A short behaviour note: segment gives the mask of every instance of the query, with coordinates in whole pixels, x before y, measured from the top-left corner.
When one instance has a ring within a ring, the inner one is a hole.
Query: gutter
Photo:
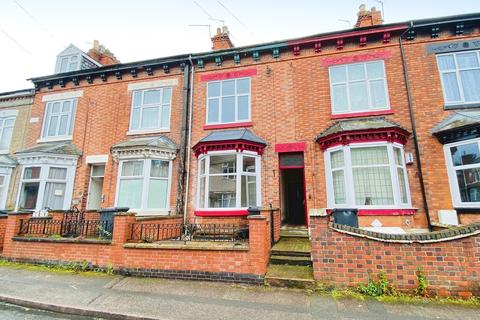
[[[187,222],[188,195],[189,191],[190,170],[191,148],[192,130],[193,110],[193,101],[194,83],[195,67],[190,54],[189,58],[189,63],[191,67],[190,77],[190,91],[189,104],[188,127],[188,135],[186,151],[187,152],[186,169],[185,193],[183,210],[184,220],[185,225]]]
[[[426,192],[424,182],[424,180],[421,163],[421,159],[416,127],[410,86],[409,81],[408,68],[406,62],[405,53],[402,41],[402,37],[409,31],[413,28],[413,21],[411,21],[409,27],[400,35],[399,40],[402,64],[405,84],[407,96],[407,101],[409,109],[410,120],[412,129],[412,133],[415,149],[415,153],[417,161],[417,166],[420,183],[422,199],[423,201],[423,207],[426,213],[427,223],[429,231],[433,231],[433,228],[431,222]]]

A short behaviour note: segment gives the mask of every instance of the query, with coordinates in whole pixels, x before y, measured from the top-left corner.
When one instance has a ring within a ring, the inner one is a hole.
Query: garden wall
[[[7,221],[7,216],[1,215],[0,216],[0,252],[1,254],[3,250],[3,246],[4,240],[5,232]]]

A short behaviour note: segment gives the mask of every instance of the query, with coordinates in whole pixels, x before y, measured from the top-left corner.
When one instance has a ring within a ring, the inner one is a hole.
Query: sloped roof
[[[249,130],[244,128],[245,129],[228,130],[216,131],[212,132],[205,137],[201,139],[198,143],[214,142],[223,141],[230,141],[239,140],[248,141],[265,145],[268,144],[262,139]]]
[[[16,154],[39,153],[59,154],[66,155],[70,155],[81,156],[81,151],[74,145],[69,141],[67,142],[56,142],[42,143],[32,147],[16,152]]]
[[[338,121],[334,123],[317,136],[317,140],[324,137],[330,136],[330,135],[343,132],[356,131],[375,129],[391,128],[395,127],[400,128],[404,130],[400,125],[394,122],[383,117],[379,117],[377,118],[366,118],[358,119],[344,120]]]
[[[169,149],[174,150],[178,149],[177,145],[172,140],[165,136],[156,136],[152,137],[146,137],[136,138],[124,141],[119,143],[112,146],[112,149],[129,148],[133,148],[152,147]]]
[[[436,125],[431,131],[432,134],[435,134],[472,125],[480,124],[480,111],[456,111]]]
[[[1,165],[8,166],[15,166],[17,163],[17,161],[9,156],[7,155],[0,155],[0,167]]]

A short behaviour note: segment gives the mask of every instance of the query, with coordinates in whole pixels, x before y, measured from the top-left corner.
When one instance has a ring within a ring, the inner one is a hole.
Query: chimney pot
[[[222,28],[217,28],[217,34],[211,38],[212,44],[212,49],[215,50],[219,50],[226,49],[234,47],[234,46],[231,40],[230,41],[229,32],[227,26],[223,26]]]
[[[381,11],[376,9],[376,7],[372,7],[370,10],[366,10],[366,8],[365,4],[361,4],[359,8],[357,23],[355,25],[357,28],[374,26],[383,24],[382,14]]]

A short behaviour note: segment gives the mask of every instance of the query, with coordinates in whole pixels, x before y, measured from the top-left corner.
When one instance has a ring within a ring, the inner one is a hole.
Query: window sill
[[[465,104],[460,104],[444,105],[444,109],[446,110],[465,109],[475,109],[480,108],[480,103],[473,103],[467,104],[469,103],[463,103]]]
[[[387,209],[368,209],[362,208],[364,209],[358,209],[358,216],[395,216],[414,215],[418,209],[417,208],[413,208]],[[326,211],[330,214],[333,209],[329,209]],[[341,208],[334,208],[337,209],[343,209]]]
[[[160,133],[169,133],[170,131],[170,129],[155,129],[153,130],[143,130],[129,131],[125,134],[128,136],[139,135],[149,134]]]
[[[55,142],[66,141],[70,141],[72,140],[72,136],[61,136],[63,137],[58,137],[42,138],[37,140],[37,143],[42,143]]]
[[[171,214],[170,210],[166,209],[148,209],[150,210],[142,209],[144,210],[137,209],[139,210],[134,209],[130,209],[129,212],[131,212],[135,213],[137,217],[146,217],[163,216],[167,216]]]
[[[389,109],[387,110],[375,111],[359,112],[353,113],[333,114],[331,115],[331,119],[337,119],[350,118],[363,117],[372,116],[385,115],[389,115],[394,113],[393,110]]]
[[[224,129],[231,128],[245,127],[249,127],[253,126],[253,122],[249,121],[251,122],[244,122],[234,123],[222,124],[208,125],[204,125],[203,128],[205,130]]]
[[[195,216],[204,217],[224,217],[243,216],[247,216],[248,214],[248,210],[246,209],[225,210],[210,210],[206,209],[208,210],[195,210],[194,212]]]
[[[456,210],[458,214],[463,214],[476,213],[480,213],[480,206],[476,206],[478,207],[455,207],[455,211]]]
[[[9,150],[0,150],[0,155],[9,154]]]

